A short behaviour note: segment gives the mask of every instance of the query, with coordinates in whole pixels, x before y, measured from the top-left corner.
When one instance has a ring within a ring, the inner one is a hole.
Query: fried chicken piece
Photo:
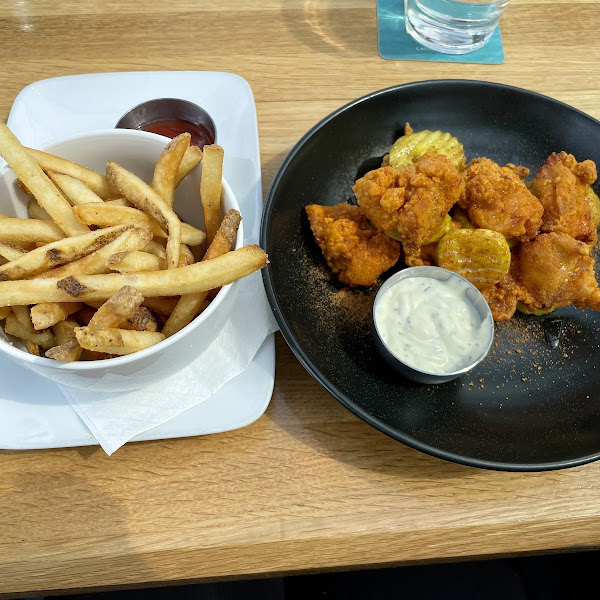
[[[544,208],[543,219],[541,228],[542,232],[560,232],[568,234],[578,240],[594,245],[597,240],[597,234],[591,211],[591,200],[589,194],[589,185],[595,182],[597,177],[596,164],[589,159],[578,164],[574,156],[563,151],[559,154],[553,153],[542,167],[537,172],[536,183],[540,201]]]
[[[435,252],[439,242],[429,244],[418,247],[405,247],[404,262],[408,267],[419,266],[430,266],[435,264]]]
[[[478,227],[497,231],[507,238],[515,238],[521,241],[525,241],[535,237],[542,223],[543,208],[540,202],[529,190],[521,178],[524,171],[513,165],[501,167],[487,157],[471,161],[464,171],[466,184],[464,197],[459,201],[459,206],[468,211],[470,221]]]
[[[404,249],[409,253],[425,243],[439,226],[450,209],[457,201],[464,191],[464,182],[461,175],[445,156],[428,153],[416,159],[413,164],[398,171],[391,167],[383,167],[370,172],[356,182],[353,190],[365,215],[374,226],[383,231],[395,230],[404,239]]]
[[[571,304],[582,309],[590,307],[598,310],[600,306],[600,295],[594,273],[594,260],[590,255],[591,247],[567,234],[559,231],[538,235],[533,241],[522,243],[515,252],[514,273],[520,285],[519,298],[532,310],[546,310],[552,308],[557,308]]]
[[[313,204],[305,207],[316,240],[324,255],[329,266],[342,283],[351,287],[362,286],[368,287],[374,284],[379,276],[393,266],[399,259],[401,247],[400,243],[388,237],[382,232],[373,229],[359,206],[344,204],[333,206],[325,206]]]
[[[507,163],[503,166],[510,169],[521,179],[524,180],[530,175],[530,169],[524,166],[516,165],[512,163]]]
[[[504,278],[504,279],[496,284],[481,291],[491,310],[494,321],[507,321],[511,319],[516,310],[518,301],[523,294],[520,286],[515,280],[510,271]]]

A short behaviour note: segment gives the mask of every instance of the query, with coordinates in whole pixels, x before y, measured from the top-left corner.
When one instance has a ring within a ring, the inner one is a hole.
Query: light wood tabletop
[[[128,444],[109,458],[97,447],[35,451],[0,451],[0,596],[16,597],[30,593],[97,589],[400,564],[600,547],[600,462],[563,471],[525,474],[485,471],[447,463],[405,447],[360,421],[329,396],[304,370],[278,334],[275,390],[267,414],[245,429],[203,437]],[[375,0],[323,0],[131,1],[24,0],[0,3],[0,116],[5,119],[19,90],[38,79],[68,74],[138,70],[211,70],[237,73],[251,84],[257,104],[264,192],[290,149],[306,130],[336,108],[357,97],[398,83],[439,78],[481,79],[519,86],[552,96],[600,119],[600,0],[512,0],[502,22],[506,61],[501,65],[389,61],[378,57]]]

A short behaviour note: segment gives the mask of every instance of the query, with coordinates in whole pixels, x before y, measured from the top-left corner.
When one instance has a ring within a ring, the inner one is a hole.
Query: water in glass
[[[453,54],[462,54],[474,51],[486,44],[492,35],[509,0],[405,0],[406,24],[407,32],[420,43],[436,51]]]

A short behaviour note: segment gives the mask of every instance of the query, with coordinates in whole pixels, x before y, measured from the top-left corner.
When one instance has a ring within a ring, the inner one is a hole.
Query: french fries
[[[29,328],[20,321],[19,320],[14,312],[6,316],[4,328],[6,334],[22,339],[22,340],[32,342],[46,349],[48,349],[56,345],[54,337],[49,331],[40,332],[36,332],[33,327]]]
[[[78,259],[96,250],[117,238],[129,226],[124,225],[111,228],[103,229],[77,236],[67,238],[35,249],[4,265],[0,266],[0,281],[23,278],[34,273]]]
[[[73,212],[81,222],[91,225],[96,225],[104,227],[125,224],[134,225],[151,230],[156,237],[167,238],[168,236],[155,219],[146,213],[134,207],[119,206],[107,203],[95,204],[82,205],[74,207]],[[203,231],[188,224],[181,223],[181,238],[183,243],[193,246],[201,245],[205,240],[206,236]]]
[[[39,204],[36,199],[32,197],[29,201],[27,208],[27,212],[32,219],[45,220],[51,220],[50,216]]]
[[[45,209],[62,231],[69,235],[78,235],[89,231],[88,227],[78,221],[72,212],[70,205],[42,170],[30,153],[23,147],[15,136],[1,120],[0,123],[0,153],[9,165],[37,200],[40,205]]]
[[[187,149],[180,164],[176,180],[176,186],[178,186],[181,182],[203,159],[203,155],[202,151],[198,146],[190,145]]]
[[[45,302],[32,306],[30,313],[32,323],[35,330],[41,330],[49,328],[66,319],[67,317],[81,309],[83,305],[76,302],[54,303]]]
[[[125,285],[119,291],[100,306],[88,324],[88,329],[110,329],[118,327],[121,322],[127,320],[140,305],[144,298],[135,288]]]
[[[11,243],[35,243],[40,242],[45,244],[57,241],[65,238],[65,234],[58,225],[51,221],[34,219],[24,219],[13,217],[0,218],[0,241]]]
[[[221,192],[222,184],[223,148],[215,144],[204,146],[202,166],[201,183],[200,194],[204,213],[205,227],[207,238],[207,244],[210,245],[219,227],[220,221]]]
[[[117,271],[121,273],[126,273],[150,271],[158,271],[166,268],[166,260],[150,253],[138,251],[127,251],[114,254],[107,260],[111,270]]]
[[[74,300],[85,302],[92,300],[106,300],[126,284],[138,289],[144,297],[171,296],[176,289],[179,294],[198,293],[226,285],[244,277],[264,267],[268,263],[267,256],[259,246],[249,245],[213,259],[174,269],[144,273],[83,275],[76,278],[72,276],[63,279],[49,278],[0,282],[0,306],[30,305],[42,302],[70,302]]]
[[[168,206],[173,207],[175,190],[177,186],[177,178],[179,169],[186,150],[190,147],[191,134],[187,133],[182,133],[173,139],[166,146],[160,156],[156,164],[151,187],[155,190]]]
[[[45,356],[62,362],[71,362],[79,360],[82,354],[82,349],[77,340],[75,335],[75,331],[78,327],[77,322],[71,319],[67,319],[56,324],[53,329],[58,345],[53,347],[46,351]]]
[[[128,318],[120,323],[119,327],[125,329],[130,329],[140,331],[158,331],[157,321],[150,310],[143,306],[139,306]]]
[[[206,291],[193,294],[186,294],[181,297],[162,330],[166,337],[169,337],[190,323],[197,315],[207,295]],[[210,260],[226,253],[230,251],[236,236],[239,225],[241,221],[241,216],[238,211],[231,210],[226,213],[222,223],[204,257],[203,261]]]
[[[26,341],[25,344],[28,352],[36,356],[40,356],[41,354],[39,345],[35,343],[30,341]]]
[[[142,331],[137,331],[122,329],[93,330],[88,327],[82,327],[75,330],[77,340],[82,348],[98,352],[117,355],[124,355],[133,353],[149,347],[165,339],[163,334],[158,332]]]
[[[140,351],[162,341],[186,325],[209,305],[218,289],[267,265],[265,252],[254,244],[232,251],[241,217],[237,211],[229,211],[221,221],[223,148],[209,145],[205,153],[190,144],[190,134],[180,135],[167,144],[156,163],[151,186],[115,162],[107,161],[106,176],[49,153],[24,148],[4,124],[0,124],[0,152],[18,177],[16,181],[28,198],[28,220],[0,214],[0,320],[7,335],[19,338],[29,353],[63,362],[104,359]],[[201,262],[195,262],[208,238],[204,231],[182,222],[172,208],[176,188],[184,177],[204,159],[199,200],[212,241]]]
[[[92,170],[73,162],[39,150],[28,148],[27,151],[35,160],[42,170],[66,174],[72,176],[85,184],[103,199],[107,199],[118,196],[109,183],[105,176]],[[32,189],[17,172],[15,172],[30,191]]]
[[[90,203],[103,203],[102,198],[96,194],[93,190],[80,180],[66,174],[49,171],[48,175],[55,185],[62,191],[69,202],[73,205],[80,205]]]
[[[178,267],[181,239],[181,222],[171,207],[167,206],[160,196],[142,180],[116,163],[109,161],[107,165],[107,177],[113,186],[130,202],[153,217],[168,232],[167,255],[167,264],[169,269],[174,269]]]
[[[156,241],[152,240],[147,245],[144,249],[144,251],[153,254],[159,258],[166,259],[166,251],[164,247]]]
[[[0,255],[9,261],[15,260],[27,252],[19,247],[9,243],[0,241]]]
[[[126,230],[116,239],[97,250],[80,259],[67,264],[44,272],[37,275],[37,277],[44,278],[56,278],[61,279],[70,276],[75,276],[87,274],[92,274],[107,273],[111,270],[108,264],[108,259],[114,254],[121,251],[134,250],[142,250],[152,239],[152,234],[150,231],[135,227]]]

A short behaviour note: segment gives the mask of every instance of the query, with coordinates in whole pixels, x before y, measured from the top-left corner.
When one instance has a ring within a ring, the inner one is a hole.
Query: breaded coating
[[[518,165],[511,163],[507,163],[503,166],[510,169],[521,179],[524,180],[530,175],[530,169],[524,166]]]
[[[521,177],[525,172],[513,165],[501,167],[487,157],[471,161],[464,171],[466,184],[464,197],[459,201],[459,205],[468,211],[470,221],[478,227],[496,231],[508,238],[514,238],[520,241],[525,241],[534,238],[542,223],[543,208],[540,202],[528,189]]]
[[[393,266],[399,259],[401,248],[400,243],[390,238],[372,227],[359,206],[344,204],[333,206],[325,206],[313,204],[305,207],[315,239],[333,272],[342,283],[351,287],[362,286],[368,287],[374,284],[379,276]]]
[[[391,167],[385,167],[369,172],[355,183],[353,190],[365,215],[374,226],[383,231],[395,230],[404,239],[404,248],[409,253],[424,244],[441,224],[446,214],[462,195],[464,190],[464,182],[460,173],[445,156],[429,153],[416,159],[413,164],[398,171]]]
[[[514,262],[514,274],[520,285],[519,299],[526,303],[530,310],[542,310],[561,307],[571,304],[582,309],[589,307],[598,309],[599,303],[598,285],[594,273],[594,260],[590,255],[591,247],[563,232],[553,232],[538,235],[533,241],[522,243],[516,251],[516,258]]]
[[[596,181],[597,175],[596,166],[593,161],[588,160],[578,163],[574,156],[563,151],[558,154],[554,153],[548,158],[544,166],[538,170],[536,178],[537,191],[544,211],[541,229],[544,232],[560,232],[568,234],[574,238],[593,245],[597,240],[597,233],[592,219],[590,198],[588,186]]]
[[[510,271],[504,279],[496,284],[481,291],[491,310],[494,321],[507,321],[511,319],[516,310],[518,301],[522,295],[521,287],[515,280]]]

